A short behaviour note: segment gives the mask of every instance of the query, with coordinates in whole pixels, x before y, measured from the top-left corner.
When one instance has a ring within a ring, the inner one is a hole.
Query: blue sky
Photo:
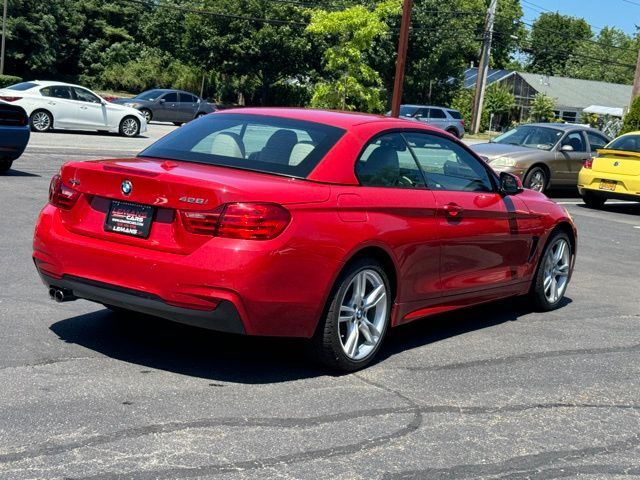
[[[533,20],[544,10],[558,11],[563,14],[584,18],[590,24],[594,27],[594,34],[598,32],[597,27],[615,26],[630,34],[635,34],[635,25],[640,23],[640,0],[533,0],[529,1],[521,0],[525,20]]]

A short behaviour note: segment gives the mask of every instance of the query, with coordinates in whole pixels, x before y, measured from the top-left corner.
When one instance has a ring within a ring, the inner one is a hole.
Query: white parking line
[[[619,200],[608,200],[606,205],[625,204],[634,204],[638,202]],[[566,201],[564,202],[556,202],[557,204],[562,205],[579,205],[584,203],[585,202],[579,201],[575,202],[575,201],[570,202]]]

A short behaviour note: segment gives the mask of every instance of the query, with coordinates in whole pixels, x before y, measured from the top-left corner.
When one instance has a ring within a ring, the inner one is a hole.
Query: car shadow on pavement
[[[200,329],[142,315],[119,315],[107,309],[58,321],[49,328],[64,341],[79,345],[115,359],[151,368],[212,380],[252,384],[275,383],[335,374],[316,365],[307,355],[309,342],[298,339],[254,337],[226,334]],[[418,348],[452,337],[515,320],[532,312],[523,301],[511,299],[504,301],[443,314],[392,329],[375,363],[410,349]],[[572,302],[565,297],[563,306]]]
[[[134,137],[125,137],[121,135],[117,132],[103,131],[75,130],[61,130],[57,129],[50,132],[43,132],[42,135],[48,135],[52,133],[56,134],[71,135],[94,136],[122,138],[144,139],[149,138],[144,134],[140,134]]]
[[[3,174],[2,176],[7,177],[40,177],[40,175],[23,171],[19,170],[11,169],[10,170]]]

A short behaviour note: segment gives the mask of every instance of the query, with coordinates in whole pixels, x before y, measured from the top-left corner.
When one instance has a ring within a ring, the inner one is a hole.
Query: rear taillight
[[[66,210],[71,209],[76,202],[80,195],[80,193],[64,185],[63,181],[60,175],[57,174],[52,177],[49,189],[49,203],[54,206]]]
[[[584,165],[583,165],[585,169],[592,169],[593,163],[593,158],[589,158],[585,160]]]
[[[463,128],[466,128],[466,124],[464,119],[461,119],[460,122]]]
[[[257,240],[266,240],[274,238],[283,232],[289,223],[291,217],[289,211],[280,205],[265,203],[230,203],[222,206],[211,212],[203,212],[181,211],[182,222],[186,230],[193,233],[229,238]]]
[[[8,102],[13,102],[21,99],[23,97],[15,96],[0,96],[0,100]]]

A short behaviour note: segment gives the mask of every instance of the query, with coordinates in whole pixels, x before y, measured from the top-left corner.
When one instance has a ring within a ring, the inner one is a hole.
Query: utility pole
[[[497,5],[497,0],[491,0],[485,23],[485,27],[483,35],[483,43],[478,68],[472,116],[471,128],[471,132],[475,134],[479,132],[482,114],[483,106],[490,56],[490,52],[492,40],[495,17]]]
[[[640,50],[639,52],[636,67],[633,87],[632,92],[631,104],[632,102],[633,104],[633,100],[639,96],[640,96]]]
[[[409,31],[410,27],[413,0],[404,0],[400,33],[398,47],[398,51],[396,65],[396,72],[394,82],[394,87],[392,99],[392,109],[391,113],[392,117],[399,117],[400,107],[402,100],[402,95],[404,82],[405,70],[408,46]]]
[[[0,75],[4,74],[4,70],[5,48],[6,24],[7,10],[7,0],[4,0],[3,11],[2,34],[1,38],[0,53]]]

